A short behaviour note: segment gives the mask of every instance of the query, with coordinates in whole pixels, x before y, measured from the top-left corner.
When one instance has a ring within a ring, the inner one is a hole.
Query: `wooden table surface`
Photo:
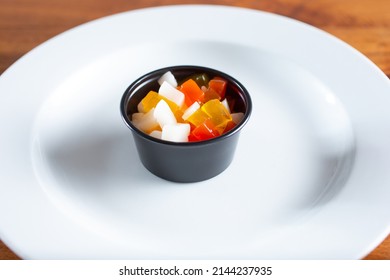
[[[386,75],[390,78],[390,0],[377,0],[373,1],[367,0],[319,0],[315,1],[297,0],[264,0],[260,1],[242,0],[189,1],[157,0],[135,0],[131,1],[113,0],[0,0],[0,73],[2,73],[19,58],[41,43],[58,34],[68,29],[91,20],[119,12],[146,7],[176,4],[219,4],[251,8],[288,16],[310,24],[326,31],[345,41],[357,49],[373,61]],[[390,235],[364,259],[385,259],[390,260]],[[19,259],[5,244],[0,241],[0,259]]]

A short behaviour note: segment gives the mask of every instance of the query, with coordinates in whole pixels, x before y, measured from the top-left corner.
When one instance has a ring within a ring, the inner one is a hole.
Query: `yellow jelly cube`
[[[212,99],[204,104],[201,108],[202,111],[208,115],[210,119],[214,124],[219,132],[222,134],[225,129],[227,124],[231,121],[232,121],[232,118],[230,114],[226,108],[220,101],[216,99]]]
[[[154,91],[150,91],[141,101],[137,106],[138,112],[142,113],[146,113],[150,111],[151,109],[155,108],[160,101],[163,100],[166,102],[174,114],[177,120],[177,121],[181,121],[181,117],[183,113],[182,109],[174,102],[166,98],[158,93]]]
[[[181,111],[181,108],[174,102],[160,95],[158,96],[165,101],[168,105],[174,114],[176,115],[176,112]]]
[[[161,97],[158,93],[154,91],[150,91],[141,101],[137,106],[138,112],[145,113],[149,112],[152,108],[154,108],[161,99]]]
[[[209,118],[209,116],[199,108],[186,119],[186,121],[192,124],[196,127],[203,123],[203,122]]]

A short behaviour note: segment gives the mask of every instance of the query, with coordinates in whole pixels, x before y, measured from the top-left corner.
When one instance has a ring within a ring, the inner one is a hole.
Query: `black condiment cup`
[[[172,66],[153,71],[144,75],[136,80],[126,89],[121,100],[120,109],[122,118],[127,126],[131,130],[141,162],[150,172],[157,176],[170,181],[179,182],[196,182],[209,179],[221,173],[229,166],[233,159],[241,130],[247,122],[250,116],[252,109],[252,104],[250,96],[248,92],[241,83],[234,78],[220,71],[205,67],[197,66]],[[211,78],[218,76],[227,80],[227,84],[226,97],[229,103],[234,105],[233,111],[245,113],[243,119],[231,130],[217,137],[207,140],[195,142],[174,142],[162,140],[151,136],[141,131],[134,126],[131,121],[131,115],[137,111],[137,105],[150,90],[158,91],[159,86],[158,80],[166,71],[171,71],[178,81],[195,74],[206,74]]]

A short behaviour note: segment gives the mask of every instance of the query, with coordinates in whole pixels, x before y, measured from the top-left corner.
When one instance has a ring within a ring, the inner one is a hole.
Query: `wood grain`
[[[297,19],[317,27],[330,33],[350,44],[369,58],[390,78],[390,1],[386,0],[371,1],[367,0],[320,0],[316,1],[300,0],[264,0],[260,1],[246,0],[214,0],[210,1],[138,0],[131,1],[115,0],[110,1],[104,0],[0,0],[0,73],[2,73],[19,58],[35,47],[54,36],[71,28],[94,19],[124,11],[148,7],[177,4],[217,4],[243,7],[267,11]],[[390,235],[373,251],[364,259],[390,259]],[[19,258],[0,241],[0,259],[17,259]]]

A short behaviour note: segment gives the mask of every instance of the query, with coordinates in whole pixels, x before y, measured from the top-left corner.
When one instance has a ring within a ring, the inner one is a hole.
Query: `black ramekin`
[[[234,155],[241,130],[247,122],[251,113],[252,105],[250,95],[243,85],[234,78],[220,71],[200,66],[172,66],[153,71],[140,77],[129,86],[124,93],[120,105],[120,109],[122,118],[132,133],[141,162],[149,171],[157,176],[170,181],[179,182],[197,182],[211,178],[223,172],[231,163]],[[196,142],[183,142],[181,143],[161,140],[153,137],[141,131],[134,126],[131,121],[131,115],[137,111],[137,105],[150,90],[158,91],[159,86],[158,80],[166,71],[171,71],[178,81],[194,74],[206,73],[211,78],[218,76],[227,80],[226,98],[235,100],[234,105],[234,111],[239,112],[243,112],[244,116],[241,122],[228,132],[212,139]]]

